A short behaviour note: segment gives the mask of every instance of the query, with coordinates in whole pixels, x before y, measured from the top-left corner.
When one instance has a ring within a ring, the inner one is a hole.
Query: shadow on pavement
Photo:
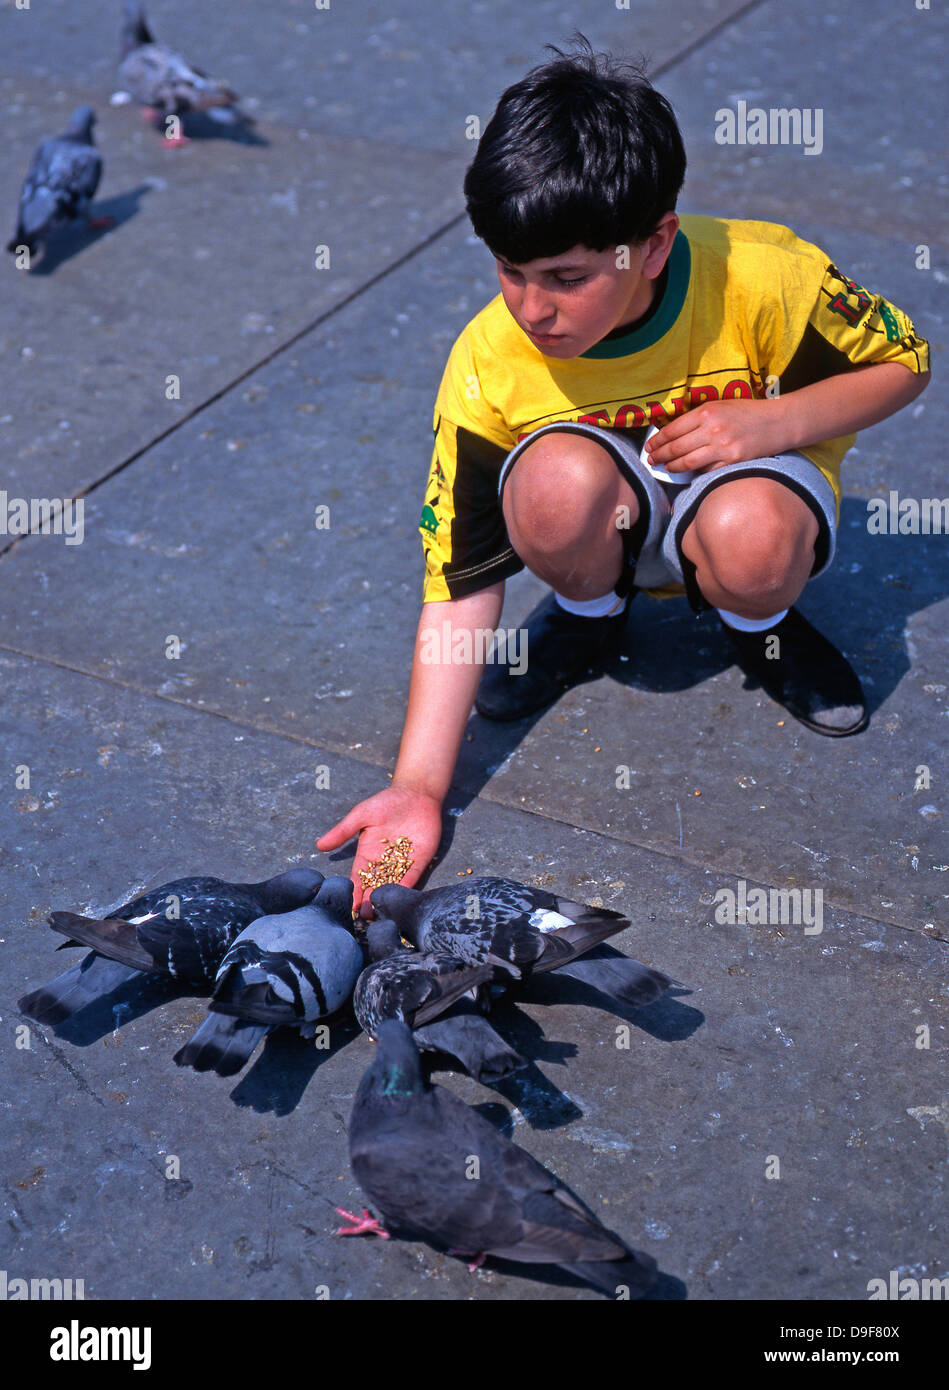
[[[82,224],[60,229],[51,235],[40,260],[30,271],[30,275],[43,276],[52,274],[59,266],[115,231],[139,213],[141,199],[154,188],[151,183],[145,182],[128,191],[97,202],[90,210],[90,217],[111,219],[113,225],[107,227],[89,228]]]

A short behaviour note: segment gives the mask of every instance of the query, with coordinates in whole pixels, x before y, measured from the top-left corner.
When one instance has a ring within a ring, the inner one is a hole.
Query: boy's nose
[[[556,312],[555,307],[542,291],[537,287],[528,285],[524,291],[521,308],[522,315],[526,324],[531,330],[540,331],[545,327],[549,328]]]

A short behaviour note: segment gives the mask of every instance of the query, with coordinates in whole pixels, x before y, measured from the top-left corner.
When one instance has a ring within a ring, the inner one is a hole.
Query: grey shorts
[[[697,590],[693,564],[682,554],[681,541],[706,494],[727,482],[748,477],[770,477],[790,488],[809,506],[819,524],[812,578],[823,572],[834,559],[836,532],[836,501],[831,485],[815,464],[797,451],[728,465],[698,475],[684,483],[661,482],[641,459],[646,430],[621,431],[570,422],[557,422],[540,428],[519,442],[506,458],[499,477],[499,501],[511,470],[523,451],[543,435],[556,432],[580,434],[598,440],[609,453],[639,501],[639,521],[622,534],[626,551],[626,571],[617,591],[623,593],[635,588],[656,588],[675,583],[684,585],[692,606],[698,610],[708,606]]]

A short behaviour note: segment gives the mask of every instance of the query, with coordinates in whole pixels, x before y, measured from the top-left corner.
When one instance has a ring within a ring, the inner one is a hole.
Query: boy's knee
[[[512,543],[517,550],[519,542],[557,549],[574,545],[591,536],[597,537],[622,508],[624,526],[636,520],[637,504],[610,454],[594,439],[572,433],[548,433],[526,448],[516,460],[504,485],[503,512]]]
[[[764,598],[784,592],[789,582],[804,582],[814,561],[814,546],[818,531],[817,520],[804,503],[781,485],[764,479],[753,479],[754,489],[740,489],[740,484],[725,485],[707,494],[682,544],[687,556],[705,566],[719,587],[735,596]]]

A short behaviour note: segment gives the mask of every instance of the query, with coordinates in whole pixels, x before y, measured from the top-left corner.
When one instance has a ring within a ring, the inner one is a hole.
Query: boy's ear
[[[676,213],[671,211],[663,215],[658,222],[654,231],[647,240],[647,253],[642,265],[642,275],[647,278],[655,278],[660,274],[671,251],[680,223]]]

